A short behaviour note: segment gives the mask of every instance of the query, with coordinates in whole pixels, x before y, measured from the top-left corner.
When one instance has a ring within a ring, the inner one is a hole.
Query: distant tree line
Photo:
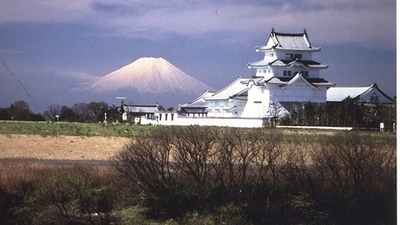
[[[378,128],[380,123],[383,122],[386,128],[392,129],[392,125],[396,120],[396,105],[389,105],[378,102],[371,104],[360,104],[351,98],[347,98],[340,103],[329,102],[325,104],[317,105],[310,102],[306,102],[293,108],[289,114],[279,119],[280,125],[296,125],[319,126],[338,126],[361,127],[369,127]],[[121,118],[121,111],[120,106],[110,105],[104,102],[76,103],[71,107],[64,105],[57,105],[55,104],[49,105],[47,110],[43,114],[39,113],[33,113],[30,109],[29,105],[24,101],[17,101],[5,108],[0,108],[0,120],[23,120],[40,121],[40,120],[72,122],[115,122]],[[159,110],[165,110],[163,106],[159,105]],[[172,106],[166,110],[173,111]]]
[[[55,122],[59,121],[66,122],[114,122],[120,118],[120,112],[119,107],[102,102],[78,103],[75,104],[71,107],[64,105],[57,105],[55,104],[49,105],[47,110],[43,113],[33,113],[30,108],[28,103],[22,100],[15,102],[8,107],[4,108],[0,108],[0,120],[10,120],[33,121],[50,121]]]
[[[24,101],[20,100],[13,103],[8,107],[4,108],[0,108],[0,120],[13,120],[34,121],[43,121],[46,119],[45,118],[42,114],[38,113],[33,113],[30,108],[29,104]]]
[[[120,112],[118,107],[114,105],[110,106],[110,105],[104,102],[91,102],[89,103],[77,103],[70,107],[63,105],[64,106],[56,105],[52,105],[48,106],[48,110],[45,111],[44,114],[49,120],[54,121],[79,122],[113,122],[117,121],[120,116]],[[56,117],[58,114],[58,118]]]
[[[382,122],[392,130],[392,125],[396,120],[396,106],[385,104],[379,102],[368,104],[361,104],[349,97],[340,102],[329,102],[325,104],[317,105],[307,102],[304,103],[300,106],[292,109],[289,116],[287,115],[279,120],[280,124],[285,125],[297,125],[320,126],[333,126],[356,127],[364,127],[379,128],[379,124]]]

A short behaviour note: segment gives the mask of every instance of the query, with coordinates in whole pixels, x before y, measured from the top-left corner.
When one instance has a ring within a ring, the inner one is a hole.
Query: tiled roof
[[[192,101],[188,103],[180,105],[180,108],[205,108],[209,105],[208,104],[204,99],[205,97],[209,97],[213,95],[216,92],[206,91],[204,93]]]
[[[353,99],[358,99],[367,96],[372,93],[375,95],[375,94],[379,95],[385,99],[380,99],[380,101],[387,103],[394,103],[395,101],[394,99],[390,97],[378,88],[377,84],[373,84],[369,86],[357,87],[337,87],[329,88],[327,91],[327,101],[334,102],[338,102],[342,101],[346,98],[349,97]]]
[[[305,30],[301,33],[284,33],[276,32],[273,28],[272,31],[265,45],[266,46],[256,47],[256,50],[261,50],[278,49],[282,50],[303,51],[319,51],[320,49],[321,48],[313,47],[311,44],[307,34]]]
[[[209,97],[207,97],[203,98],[207,101],[212,100],[226,100],[238,93],[243,91],[243,90],[247,89],[246,82],[252,79],[250,78],[242,78],[240,77],[238,78],[230,84],[224,88],[217,92],[213,95]]]
[[[157,105],[124,105],[124,109],[130,112],[139,113],[154,113],[158,111]]]
[[[357,97],[368,90],[370,88],[368,87],[332,87],[327,90],[327,101],[335,102],[339,102],[343,100],[348,97],[352,98],[356,98]]]
[[[300,74],[302,73],[297,73],[295,76],[291,77],[273,77],[270,79],[265,81],[266,83],[273,84],[285,85],[289,85],[299,78],[300,75],[306,82],[307,82],[314,86],[333,86],[336,84],[334,83],[329,82],[322,78],[307,78],[302,75]]]
[[[270,37],[275,44],[277,49],[278,48],[282,49],[301,50],[319,50],[319,48],[312,47],[307,35],[305,29],[303,33],[279,33],[272,30]]]
[[[271,62],[264,60],[262,60],[247,64],[249,65],[247,66],[251,68],[260,67],[270,66],[275,67],[282,67],[297,66],[301,66],[305,68],[326,68],[329,66],[312,60],[297,60],[299,59],[293,60],[285,60],[277,59]]]

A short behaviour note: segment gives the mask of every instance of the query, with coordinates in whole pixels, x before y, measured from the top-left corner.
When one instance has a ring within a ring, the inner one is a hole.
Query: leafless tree
[[[54,122],[55,121],[57,120],[56,116],[58,115],[59,116],[61,112],[61,108],[60,105],[53,104],[48,106],[48,111],[47,109],[44,113],[46,117],[50,120]]]

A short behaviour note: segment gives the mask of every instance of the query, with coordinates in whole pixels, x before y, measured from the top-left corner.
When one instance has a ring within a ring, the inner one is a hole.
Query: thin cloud
[[[86,73],[80,72],[62,71],[60,71],[55,74],[60,77],[67,78],[74,80],[77,82],[83,83],[95,81],[96,80],[100,78],[97,76],[90,75]]]
[[[22,51],[10,49],[0,49],[0,54],[18,54],[22,53]]]
[[[11,22],[42,23],[74,23],[89,24],[104,28],[104,35],[157,40],[178,36],[219,35],[226,38],[235,37],[236,42],[258,40],[264,40],[273,26],[279,31],[300,31],[305,28],[312,32],[312,40],[320,45],[345,43],[362,41],[371,44],[377,41],[382,45],[392,47],[395,43],[395,8],[396,2],[393,0],[377,2],[372,0],[339,1],[319,0],[290,1],[285,3],[267,2],[248,3],[244,4],[239,1],[218,2],[210,1],[206,4],[196,1],[187,1],[179,0],[166,2],[162,1],[132,1],[128,2],[120,0],[108,1],[78,0],[62,0],[54,2],[49,0],[35,1],[26,0],[14,1],[0,0],[1,4],[7,8],[0,16],[0,23]],[[226,43],[225,39],[220,39],[220,43]]]

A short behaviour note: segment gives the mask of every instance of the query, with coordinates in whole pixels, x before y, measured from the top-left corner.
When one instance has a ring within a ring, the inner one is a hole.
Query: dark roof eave
[[[260,52],[273,50],[281,52],[317,52],[321,50],[321,48],[314,48],[316,47],[301,49],[291,49],[283,48],[278,46],[268,47],[268,48],[264,46],[256,46],[256,52]]]

